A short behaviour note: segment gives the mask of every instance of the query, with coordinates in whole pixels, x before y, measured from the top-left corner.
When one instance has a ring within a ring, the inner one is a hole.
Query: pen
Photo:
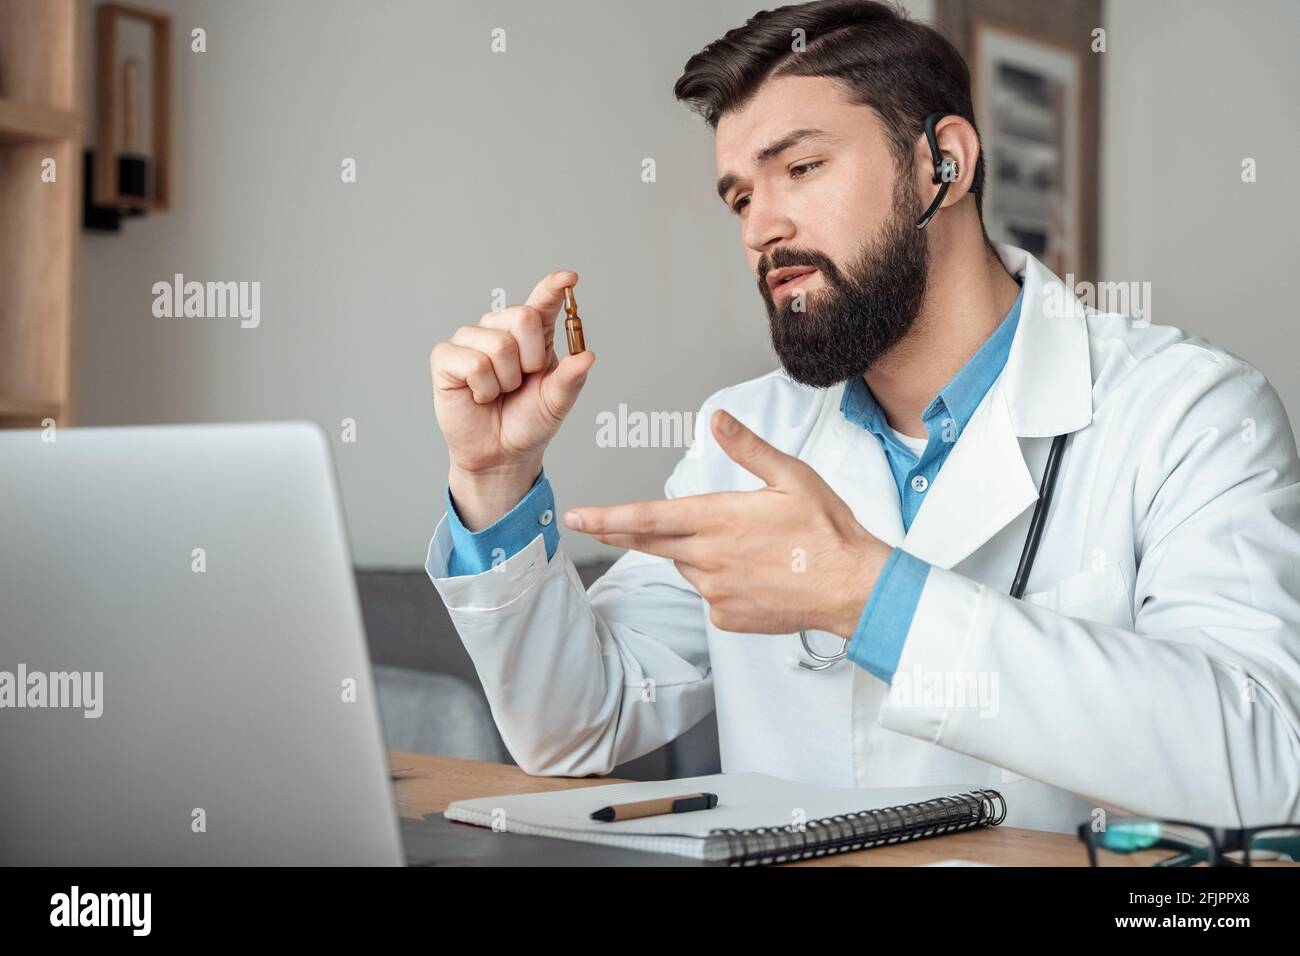
[[[618,821],[674,813],[680,813],[715,808],[719,802],[715,793],[698,792],[677,796],[672,796],[609,806],[600,809],[591,813],[591,819],[604,822]]]

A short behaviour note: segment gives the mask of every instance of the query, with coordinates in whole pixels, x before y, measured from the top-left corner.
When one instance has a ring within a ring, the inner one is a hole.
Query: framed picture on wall
[[[1026,249],[1058,275],[1079,274],[1088,269],[1083,249],[1082,171],[1084,167],[1081,92],[1084,79],[1079,51],[1049,39],[975,17],[971,22],[971,65],[975,115],[980,123],[986,171],[983,211],[989,238]]]

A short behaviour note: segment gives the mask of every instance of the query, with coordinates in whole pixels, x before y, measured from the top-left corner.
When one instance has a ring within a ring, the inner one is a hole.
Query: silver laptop
[[[321,429],[309,423],[0,431],[0,864],[401,864],[402,856],[396,810],[328,441]]]

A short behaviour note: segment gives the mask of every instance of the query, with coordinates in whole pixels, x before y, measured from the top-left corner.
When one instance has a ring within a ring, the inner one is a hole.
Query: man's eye
[[[793,178],[800,179],[804,177],[824,164],[825,161],[811,161],[813,162],[804,163],[791,167],[790,173]],[[745,196],[738,200],[731,208],[732,213],[739,215],[748,203],[749,197]]]

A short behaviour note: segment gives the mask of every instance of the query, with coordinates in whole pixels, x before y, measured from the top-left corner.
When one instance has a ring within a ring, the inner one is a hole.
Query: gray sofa
[[[387,743],[393,749],[502,762],[513,762],[493,722],[479,679],[435,588],[422,569],[413,571],[358,570],[357,581]],[[716,721],[712,715],[671,744],[616,767],[613,775],[638,780],[664,779],[718,772],[719,762]],[[608,568],[608,563],[579,566],[582,581],[588,586]]]

